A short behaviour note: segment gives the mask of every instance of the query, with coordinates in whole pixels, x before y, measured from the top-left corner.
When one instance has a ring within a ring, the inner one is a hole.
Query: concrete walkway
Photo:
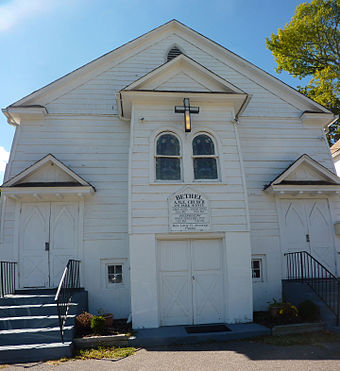
[[[189,371],[193,370],[198,371],[204,370],[219,371],[255,370],[264,371],[282,370],[297,371],[312,370],[319,371],[340,371],[340,343],[322,344],[311,346],[276,346],[248,341],[234,341],[236,342],[158,347],[150,347],[140,350],[134,355],[121,360],[104,360],[70,361],[54,365],[46,363],[34,364],[12,365],[4,370],[21,370],[26,369],[43,371],[48,370],[67,371],[71,370],[94,371],[108,370],[135,371],[165,371],[172,370]]]
[[[195,344],[203,342],[216,341],[216,342],[243,339],[258,336],[270,335],[272,331],[268,328],[255,323],[248,323],[244,324],[224,324],[231,331],[222,332],[188,333],[185,328],[191,326],[178,326],[162,327],[158,328],[137,330],[134,340],[129,340],[129,345],[141,347],[159,345],[184,344]]]

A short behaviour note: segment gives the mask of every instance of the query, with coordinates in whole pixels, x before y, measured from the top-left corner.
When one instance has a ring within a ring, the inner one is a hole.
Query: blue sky
[[[215,41],[294,87],[302,82],[284,73],[277,75],[274,70],[275,66],[274,59],[270,51],[266,49],[265,39],[287,23],[293,15],[297,5],[304,1],[292,0],[279,1],[274,0],[166,0],[0,0],[0,108],[4,108],[17,100],[107,52],[174,18]],[[4,166],[14,133],[14,128],[8,125],[5,118],[1,112],[0,117],[0,182],[2,179]]]

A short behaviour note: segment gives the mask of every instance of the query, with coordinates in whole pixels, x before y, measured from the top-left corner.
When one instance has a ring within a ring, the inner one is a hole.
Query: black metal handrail
[[[1,261],[0,264],[0,298],[3,297],[8,294],[12,294],[15,292],[16,284],[16,268],[17,262]]]
[[[336,324],[339,325],[340,319],[339,317],[340,313],[340,280],[321,263],[306,251],[302,251],[298,252],[293,252],[284,254],[287,258],[287,280],[304,283],[311,287],[315,293],[319,296],[336,316]]]
[[[57,305],[59,323],[61,339],[64,344],[64,328],[67,318],[68,313],[72,299],[73,294],[75,289],[80,289],[80,261],[76,260],[70,259],[67,264],[65,268],[57,290],[55,298],[55,301]]]

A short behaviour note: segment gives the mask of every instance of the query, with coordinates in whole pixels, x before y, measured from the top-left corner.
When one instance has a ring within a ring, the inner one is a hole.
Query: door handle
[[[45,242],[45,251],[49,251],[50,247],[50,246],[49,242]]]
[[[310,238],[309,234],[306,234],[306,242],[309,243],[310,242]]]

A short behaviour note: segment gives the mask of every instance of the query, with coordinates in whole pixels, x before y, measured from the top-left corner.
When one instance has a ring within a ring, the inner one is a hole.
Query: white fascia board
[[[79,182],[81,186],[88,186],[93,187],[89,183],[79,176],[72,170],[65,165],[60,161],[56,159],[53,155],[49,154],[44,157],[33,164],[24,170],[7,181],[1,186],[8,187],[12,186],[17,183],[22,179],[29,175],[46,164],[46,163],[50,161],[52,162],[63,171],[73,178],[75,181]]]
[[[312,194],[310,193],[317,194],[326,194],[335,193],[340,194],[340,184],[335,185],[272,185],[265,190],[265,192],[270,193],[279,194],[283,195],[284,194]]]
[[[279,185],[282,181],[299,167],[302,163],[306,163],[308,164],[321,175],[329,179],[337,184],[340,184],[340,178],[329,170],[311,158],[307,155],[303,155],[284,172],[272,183],[272,186]]]
[[[318,113],[304,112],[300,117],[302,121],[303,125],[319,125],[325,128],[325,127],[329,127],[331,125],[337,120],[339,116],[335,115],[332,113]]]
[[[310,110],[314,109],[322,112],[331,113],[331,111],[296,90],[276,77],[272,75],[248,61],[214,41],[181,23],[177,21],[177,26],[181,28],[186,34],[192,36],[194,46],[199,41],[210,50],[216,59],[232,68],[246,77],[251,79],[256,83],[266,89],[271,91],[279,97],[302,111],[307,111],[306,105]],[[253,74],[249,77],[249,72]],[[269,86],[263,86],[267,84]]]
[[[43,119],[47,114],[48,113],[45,107],[41,106],[20,106],[16,107],[8,107],[4,109],[2,109],[2,111],[7,118],[8,123],[15,126],[20,125],[20,124],[23,119],[26,120],[36,120]]]
[[[238,94],[244,94],[246,93],[218,75],[208,69],[189,57],[183,54],[182,54],[177,57],[155,69],[138,79],[121,90],[134,90],[143,89],[143,86],[150,84],[155,85],[160,85],[170,77],[168,73],[173,71],[172,75],[182,71],[187,72],[189,76],[193,73],[199,74],[206,80],[211,80],[215,84],[220,85],[222,89]],[[147,87],[145,88],[151,90],[152,88]]]
[[[93,194],[96,192],[92,186],[81,186],[67,187],[59,186],[57,187],[0,187],[2,195],[18,195],[16,196],[25,195],[35,195],[33,194],[42,195],[54,195],[58,193],[62,195],[76,195],[80,194],[84,195]]]
[[[89,80],[92,75],[96,75],[101,73],[108,69],[113,67],[142,50],[146,48],[154,42],[156,38],[161,38],[171,32],[174,27],[175,20],[172,20],[138,37],[97,58],[67,74],[53,81],[47,85],[33,92],[19,100],[11,104],[9,107],[33,104],[39,101],[39,104],[46,105],[58,97],[62,95],[76,86],[79,86]]]
[[[248,94],[218,93],[195,92],[175,91],[163,92],[155,91],[140,91],[142,90],[132,91],[121,91],[122,115],[126,118],[130,118],[132,106],[134,103],[153,104],[181,105],[184,98],[188,98],[197,104],[201,103],[204,104],[220,105],[229,106],[235,114],[242,108],[248,97]]]
[[[83,83],[89,79],[89,75],[96,73],[97,74],[106,70],[108,66],[112,67],[145,48],[156,39],[160,40],[164,36],[172,32],[180,37],[186,36],[190,38],[189,42],[195,44],[199,43],[209,51],[216,59],[232,68],[266,89],[273,91],[277,96],[303,111],[316,109],[322,112],[331,113],[326,108],[315,102],[273,76],[239,56],[212,40],[176,20],[172,20],[129,42],[92,61],[32,93],[11,105],[12,106],[32,104],[40,99],[42,100],[41,104],[45,105],[68,90]],[[248,73],[252,73],[251,77]]]

